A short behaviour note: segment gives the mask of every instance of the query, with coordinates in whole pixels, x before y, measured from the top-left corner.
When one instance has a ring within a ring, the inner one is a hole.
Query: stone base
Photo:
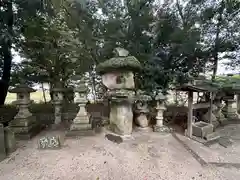
[[[82,131],[88,130],[92,130],[92,128],[91,124],[85,124],[81,123],[83,124],[78,123],[80,124],[73,123],[72,125],[71,123],[70,130],[71,131],[76,131],[81,130],[79,131],[84,130]]]
[[[73,123],[72,125],[71,123],[70,130],[66,133],[66,137],[72,137],[87,136],[94,136],[95,134],[94,130],[92,129],[92,125],[87,123],[86,124],[84,123]]]
[[[20,127],[24,127],[31,126],[31,125],[36,123],[36,117],[34,116],[30,116],[26,118],[16,118],[9,123],[9,126],[12,127],[12,126],[15,127],[15,126]]]
[[[148,127],[143,128],[141,127],[135,127],[134,130],[138,132],[152,132],[152,128]]]
[[[15,134],[16,139],[21,140],[27,140],[31,139],[31,138],[39,133],[42,129],[42,128],[39,124],[35,123],[37,124],[32,124],[31,126],[27,127],[10,127],[10,128]]]
[[[92,130],[71,130],[73,131],[69,131],[66,133],[66,137],[70,137],[68,138],[73,137],[79,137],[90,136],[94,136],[95,134],[96,133]]]
[[[226,114],[225,117],[230,120],[235,120],[239,119],[238,114],[236,113],[232,113],[234,114]]]
[[[155,125],[153,126],[153,130],[154,132],[165,133],[170,133],[171,131],[172,130],[168,127],[163,125],[164,126],[159,126]]]

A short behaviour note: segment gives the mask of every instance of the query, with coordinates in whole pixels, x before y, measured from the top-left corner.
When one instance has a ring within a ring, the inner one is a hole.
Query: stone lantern
[[[148,129],[149,121],[147,117],[147,116],[149,112],[148,103],[151,99],[151,97],[145,94],[143,91],[139,90],[137,93],[136,102],[135,112],[137,117],[136,117],[135,121],[138,126],[139,124],[139,130],[146,130]]]
[[[17,95],[17,100],[13,102],[13,103],[17,105],[19,109],[17,114],[14,118],[9,124],[9,126],[13,131],[15,134],[16,138],[23,139],[29,139],[37,133],[40,132],[37,130],[40,130],[39,125],[38,123],[37,125],[36,119],[28,109],[32,101],[30,99],[30,93],[35,92],[35,90],[31,88],[26,85],[23,84],[16,87],[11,90],[8,91],[11,93],[16,93]]]
[[[56,83],[56,87],[52,89],[53,95],[53,100],[52,104],[53,103],[55,107],[55,114],[54,112],[55,119],[54,123],[55,125],[59,125],[61,123],[62,119],[62,104],[64,99],[63,95],[64,89],[60,84],[59,82],[57,85]]]
[[[156,121],[156,125],[154,125],[154,132],[169,132],[169,128],[163,125],[163,118],[164,120],[163,114],[166,109],[164,103],[164,102],[166,99],[166,97],[161,93],[163,92],[158,92],[157,97],[156,95],[155,99],[157,103],[156,108],[157,112]]]
[[[232,99],[225,97],[225,99],[224,97],[225,105],[222,109],[222,112],[226,118],[232,119],[236,119],[238,118],[237,109],[233,107],[233,104],[236,102],[234,101],[236,100]]]
[[[68,136],[86,134],[93,134],[92,127],[90,123],[89,117],[85,107],[88,101],[87,98],[88,88],[85,83],[87,82],[83,79],[82,78],[79,82],[79,84],[75,90],[76,94],[76,103],[78,104],[79,108],[79,110],[73,122],[70,127],[70,131],[68,132]]]
[[[135,97],[134,88],[135,90],[134,76],[134,72],[139,70],[141,67],[140,62],[136,58],[132,56],[128,56],[128,52],[125,50],[120,48],[116,48],[115,51],[117,57],[112,58],[98,65],[97,70],[102,76],[102,81],[105,87],[106,86],[108,90],[106,94],[110,100],[110,128],[112,132],[116,134],[122,136],[127,136],[131,135],[132,131],[133,116],[132,105]]]
[[[226,120],[226,118],[225,118],[223,113],[222,112],[223,105],[221,101],[223,95],[219,93],[217,93],[214,99],[214,103],[217,109],[216,110],[215,112],[214,110],[214,115],[215,115],[219,123],[220,121],[220,123]]]

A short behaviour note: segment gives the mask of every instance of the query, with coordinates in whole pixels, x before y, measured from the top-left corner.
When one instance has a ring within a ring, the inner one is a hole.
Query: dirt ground
[[[104,133],[93,137],[85,137],[77,139],[66,139],[62,148],[58,150],[38,150],[37,143],[42,136],[56,134],[64,136],[64,131],[45,131],[29,141],[23,141],[19,142],[17,151],[12,154],[6,159],[0,163],[0,180],[122,180],[201,180],[240,180],[240,169],[236,164],[240,162],[240,146],[236,144],[232,147],[225,149],[219,146],[211,147],[206,147],[198,143],[192,141],[180,135],[162,134],[151,132],[133,132],[133,140],[129,140],[119,144],[114,143],[106,139]],[[223,162],[232,163],[236,166],[218,166],[214,162]],[[231,155],[227,157],[226,153]]]

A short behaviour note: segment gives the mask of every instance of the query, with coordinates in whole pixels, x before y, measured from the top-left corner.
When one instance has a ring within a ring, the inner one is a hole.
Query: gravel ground
[[[37,145],[38,139],[44,135],[58,134],[63,136],[63,132],[52,132],[46,131],[29,141],[23,141],[19,143],[19,148],[5,160],[0,163],[0,180],[89,180],[162,180],[172,180],[176,179],[183,180],[240,180],[240,171],[236,169],[226,169],[213,166],[202,167],[184,147],[170,134],[163,135],[151,132],[146,133],[138,132],[133,133],[134,140],[125,141],[120,144],[116,144],[104,138],[104,134],[92,137],[86,137],[79,139],[66,139],[62,148],[58,150],[38,150]]]

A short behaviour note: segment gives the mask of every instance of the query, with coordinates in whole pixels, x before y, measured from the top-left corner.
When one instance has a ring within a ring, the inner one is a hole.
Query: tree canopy
[[[93,86],[96,87],[99,81],[94,70],[97,64],[113,57],[113,48],[120,47],[127,49],[131,56],[135,56],[141,62],[142,70],[136,74],[137,87],[152,95],[160,89],[165,91],[173,85],[186,82],[190,76],[197,76],[200,72],[213,71],[212,75],[214,81],[220,60],[224,59],[229,66],[240,67],[239,56],[240,48],[239,44],[240,2],[236,0],[221,0],[217,1],[207,0],[164,1],[164,4],[154,0],[130,0],[126,1],[112,0],[100,0],[96,1],[88,0],[23,0],[2,0],[0,4],[0,14],[1,22],[0,31],[2,35],[0,39],[0,62],[1,86],[4,90],[0,95],[0,105],[4,103],[8,86],[25,81],[28,84],[44,82],[49,83],[52,89],[59,80],[66,88],[70,84],[73,77],[89,72]],[[12,54],[10,49],[14,49],[19,53],[23,60],[20,64],[12,63]],[[10,82],[11,67],[12,69],[12,77]]]

